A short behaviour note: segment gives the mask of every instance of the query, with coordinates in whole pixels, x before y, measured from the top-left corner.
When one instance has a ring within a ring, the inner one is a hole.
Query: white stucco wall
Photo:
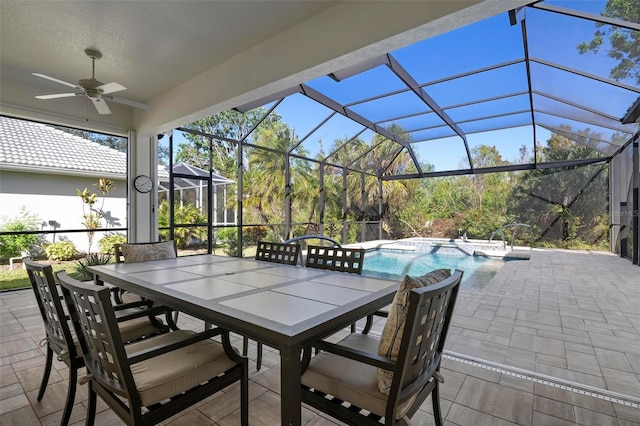
[[[83,204],[80,198],[76,194],[76,190],[85,188],[99,195],[98,200],[94,207],[99,208],[102,198],[96,185],[99,177],[74,176],[53,174],[20,172],[14,171],[0,170],[0,223],[18,217],[23,206],[28,213],[37,215],[40,222],[45,222],[40,229],[45,230],[54,229],[47,223],[54,220],[60,224],[59,230],[74,230],[85,229],[82,224],[83,216]],[[105,200],[103,210],[118,221],[112,227],[123,228],[127,226],[126,191],[126,182],[124,178],[115,180],[115,189],[108,194]],[[86,233],[65,233],[56,235],[56,242],[61,238],[73,241],[80,252],[86,252],[88,247],[88,239]],[[94,252],[98,249],[97,242],[101,237],[101,233],[97,233],[92,248]],[[47,241],[53,241],[53,235],[47,235]]]

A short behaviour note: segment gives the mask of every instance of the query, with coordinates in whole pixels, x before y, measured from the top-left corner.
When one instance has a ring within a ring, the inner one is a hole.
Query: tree
[[[610,70],[610,77],[618,81],[628,79],[635,79],[636,83],[640,85],[640,31],[633,31],[614,26],[596,23],[596,30],[591,41],[581,43],[577,46],[579,53],[584,54],[590,52],[597,53],[602,49],[606,50],[607,56],[618,61],[617,65]],[[636,0],[608,0],[601,15],[612,18],[616,18],[626,21],[636,23],[640,22],[640,3]],[[604,43],[608,37],[608,44]]]
[[[211,161],[214,170],[225,177],[235,176],[237,172],[237,144],[226,140],[213,138],[210,144],[210,138],[185,132],[185,136],[190,144],[180,144],[174,161],[186,163],[209,171],[209,150],[211,149],[212,156]],[[211,135],[236,140],[244,139],[248,134],[260,121],[266,112],[264,108],[259,108],[243,113],[233,110],[228,110],[193,122],[184,127]],[[271,112],[260,125],[267,127],[280,120],[280,116]]]
[[[182,204],[177,200],[174,205],[174,223],[177,225],[197,225],[190,227],[174,227],[174,239],[178,248],[186,248],[189,244],[190,240],[206,240],[207,236],[207,227],[202,225],[207,223],[207,217],[195,206],[191,204]],[[169,204],[168,200],[163,200],[158,207],[158,224],[159,228],[168,228],[170,226],[169,215]],[[169,235],[169,230],[163,229],[159,233],[164,239],[168,239]]]
[[[297,143],[297,139],[287,124],[280,121],[279,116],[278,119],[260,126],[253,136],[253,142],[259,146],[268,149],[254,148],[248,149],[245,177],[245,187],[250,189],[246,194],[244,205],[247,219],[267,224],[282,223],[285,216],[285,153],[291,150]],[[305,218],[309,217],[317,200],[317,178],[308,163],[291,159],[289,167],[291,177],[293,210],[299,212]],[[273,226],[271,226],[274,236],[285,237]],[[296,152],[302,156],[308,156],[307,152],[299,147]]]
[[[87,254],[90,254],[95,232],[94,230],[100,228],[102,220],[105,216],[105,213],[103,209],[107,193],[111,191],[115,188],[113,180],[101,178],[96,185],[103,196],[99,208],[94,209],[94,205],[98,202],[97,194],[89,191],[85,187],[82,191],[76,188],[76,193],[81,199],[83,203],[82,207],[83,213],[83,219],[82,223],[87,230],[88,242]]]
[[[8,258],[20,256],[27,253],[33,254],[36,253],[44,241],[43,235],[34,234],[16,234],[12,235],[4,235],[0,236],[0,258]],[[39,230],[40,220],[38,216],[27,211],[25,206],[22,206],[17,217],[10,219],[3,217],[3,222],[0,226],[0,231],[10,232],[31,231]]]
[[[596,244],[606,236],[608,228],[608,206],[607,202],[608,178],[606,165],[567,168],[545,169],[532,170],[523,173],[511,194],[511,204],[510,211],[517,216],[519,221],[532,225],[538,237],[538,241],[558,241],[566,247],[576,242],[585,242],[589,244]],[[546,146],[541,146],[538,154],[542,162],[596,157],[597,153],[589,147],[575,144],[570,140],[557,134],[552,134]],[[587,138],[591,135],[587,129],[578,133]],[[568,126],[563,126],[563,130],[572,131]]]

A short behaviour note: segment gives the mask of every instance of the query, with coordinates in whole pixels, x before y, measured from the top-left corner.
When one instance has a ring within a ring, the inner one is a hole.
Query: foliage
[[[33,234],[21,234],[17,235],[0,235],[0,258],[8,258],[21,256],[24,253],[34,254],[34,252],[38,252],[44,240],[41,235]],[[0,227],[0,231],[8,232],[31,231],[38,229],[40,222],[37,215],[29,213],[23,205],[20,210],[18,217],[13,218],[9,220],[3,218],[4,223]]]
[[[61,241],[45,246],[45,253],[49,259],[53,260],[64,261],[71,260],[77,257],[78,251],[74,243],[70,241]]]
[[[602,232],[603,223],[608,224],[608,200],[605,196],[608,192],[608,165],[597,165],[568,168],[530,170],[522,173],[510,196],[510,210],[518,221],[532,225],[538,241],[556,241],[558,245],[566,246],[574,241],[582,241],[588,244],[597,244],[608,238],[608,232]],[[540,150],[538,154],[542,161],[552,161],[594,157],[598,154],[589,148],[582,146],[575,146],[565,137],[554,134]],[[589,132],[579,132],[588,138]]]
[[[113,234],[105,236],[98,241],[99,252],[105,254],[114,255],[114,244],[126,244],[127,240],[126,236],[122,234],[117,234]]]
[[[191,227],[174,227],[174,239],[179,248],[184,248],[188,246],[191,240],[206,240],[207,236],[207,227],[206,229],[207,217],[198,208],[191,204],[181,204],[177,200],[174,205],[174,224],[179,225],[199,225]],[[168,228],[170,223],[169,219],[170,215],[168,200],[163,200],[158,209],[158,226]],[[160,230],[161,239],[169,240],[169,230]]]
[[[84,260],[80,260],[76,263],[75,267],[75,271],[80,280],[88,280],[93,278],[93,274],[89,271],[88,267],[96,265],[103,265],[111,263],[112,255],[108,254],[98,253],[89,253]]]
[[[256,244],[267,236],[268,230],[265,226],[254,226],[246,229],[245,233],[248,244]]]
[[[223,252],[229,256],[242,257],[244,253],[244,249],[249,245],[249,239],[248,241],[246,230],[243,230],[243,244],[242,249],[239,249],[238,234],[237,228],[224,228],[219,230],[217,234],[223,245]]]
[[[592,40],[580,43],[577,47],[580,54],[584,54],[589,52],[598,53],[600,49],[605,49],[607,56],[619,62],[610,70],[610,77],[616,80],[635,79],[636,83],[640,85],[640,31],[631,31],[618,27],[601,23],[596,23],[596,30]],[[601,15],[606,17],[615,18],[634,23],[640,22],[640,3],[636,0],[608,0],[604,10]],[[608,37],[608,44],[604,42]]]
[[[514,222],[508,217],[503,215],[498,212],[487,209],[482,209],[480,210],[472,210],[463,216],[461,229],[467,232],[467,237],[471,239],[483,239],[487,240],[491,234],[503,225]]]
[[[85,187],[82,191],[76,188],[76,193],[81,199],[83,203],[82,207],[83,213],[83,219],[82,223],[89,232],[87,232],[88,244],[87,253],[91,253],[91,249],[95,235],[94,229],[101,228],[102,220],[105,216],[105,213],[103,209],[107,193],[111,191],[115,188],[113,180],[101,178],[96,185],[103,196],[98,209],[94,209],[94,205],[98,202],[98,197],[96,193],[89,192]]]
[[[197,130],[234,139],[244,139],[250,143],[243,151],[243,220],[245,224],[256,224],[244,229],[244,247],[266,237],[273,240],[287,238],[283,225],[289,200],[291,205],[292,235],[323,234],[346,244],[360,239],[361,222],[380,222],[387,238],[401,238],[412,235],[457,238],[464,230],[468,238],[486,239],[498,228],[509,223],[522,222],[531,225],[526,237],[518,234],[518,242],[536,235],[539,243],[552,240],[559,245],[581,242],[599,245],[608,239],[606,204],[606,173],[600,173],[590,181],[589,167],[578,167],[575,176],[559,173],[551,177],[548,169],[515,172],[485,173],[437,178],[400,180],[383,178],[393,175],[418,172],[413,159],[406,149],[380,135],[367,142],[358,138],[334,140],[326,155],[323,141],[305,141],[306,146],[315,142],[321,146],[316,162],[303,160],[295,155],[308,156],[292,128],[276,114],[272,114],[248,135],[265,111],[256,110],[245,117],[234,111],[220,114],[193,125]],[[180,149],[180,160],[208,169],[210,163],[230,177],[236,173],[238,165],[237,146],[231,142],[195,136]],[[546,144],[538,143],[536,155],[541,162],[591,158],[600,154],[554,134]],[[496,146],[480,145],[470,149],[472,165],[477,169],[528,163],[532,154],[524,146],[514,160],[503,158]],[[217,233],[228,254],[239,256],[236,229],[224,229]],[[540,192],[552,192],[549,188],[557,189],[572,204],[550,203],[540,200]],[[389,130],[410,142],[410,136],[395,124]],[[416,157],[422,171],[433,171],[433,166]],[[561,129],[589,138],[589,130],[572,132],[569,127]],[[553,222],[553,232],[545,230]],[[168,226],[168,222],[159,221],[161,226]],[[287,169],[291,180],[286,180]],[[250,235],[259,230],[261,235]],[[265,225],[266,235],[260,227]]]
[[[190,144],[181,144],[176,155],[175,162],[183,162],[210,171],[210,163],[214,171],[225,176],[234,176],[237,171],[238,162],[237,155],[237,144],[221,139],[212,139],[184,132],[185,137],[189,140]],[[209,134],[235,140],[239,140],[245,138],[251,129],[255,127],[266,113],[266,109],[259,108],[243,113],[232,110],[225,111],[199,120],[185,127]],[[270,114],[261,125],[270,126],[271,122],[280,121],[278,114]],[[212,153],[211,164],[209,158],[210,150]]]

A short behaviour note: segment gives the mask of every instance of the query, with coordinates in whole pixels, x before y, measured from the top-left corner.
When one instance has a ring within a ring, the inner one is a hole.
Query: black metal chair
[[[307,254],[305,264],[306,267],[343,272],[352,273],[361,275],[363,270],[364,262],[365,250],[360,248],[330,247],[307,245]]]
[[[393,300],[403,300],[408,294],[408,310],[404,303],[400,313],[406,312],[405,322],[398,324],[397,339],[390,345],[397,349],[397,357],[380,355],[381,339],[367,334],[352,333],[337,344],[322,341],[311,344],[321,353],[311,358],[311,346],[305,348],[303,360],[302,401],[350,425],[379,425],[383,417],[385,425],[407,424],[426,398],[431,394],[435,421],[436,425],[443,425],[439,400],[439,383],[444,380],[440,371],[443,350],[463,271],[456,271],[453,275],[435,284],[410,290]]]
[[[273,242],[259,241],[257,247],[255,258],[257,260],[281,264],[293,265],[297,264],[300,251],[300,244],[292,244]],[[257,355],[256,366],[257,370],[261,369],[263,350],[263,345],[261,342],[257,342]],[[244,336],[243,339],[243,355],[246,356],[248,351],[248,337]]]
[[[290,244],[273,242],[259,241],[257,247],[255,259],[265,261],[276,263],[292,265],[296,265],[297,263],[300,251],[300,244]]]
[[[306,267],[342,272],[353,273],[362,275],[366,250],[361,248],[330,247],[309,245],[307,247],[307,254],[305,264]],[[368,333],[373,323],[373,315],[366,316],[366,323],[363,332]],[[355,332],[357,326],[353,323],[350,331]]]
[[[154,260],[171,259],[177,257],[177,246],[174,240],[163,242],[153,242],[114,244],[114,257],[116,263],[133,263]],[[172,330],[177,330],[178,312],[164,306],[166,321]],[[144,299],[138,295],[121,289],[117,293],[119,302],[126,302],[140,301]]]
[[[81,380],[88,383],[88,402],[87,425],[93,425],[96,411],[97,394],[128,425],[152,425],[164,420],[239,381],[241,425],[248,425],[248,368],[247,359],[239,355],[230,343],[229,332],[218,328],[199,333],[188,330],[178,330],[132,344],[125,347],[118,331],[114,310],[109,300],[110,296],[108,288],[86,284],[71,278],[64,272],[58,272],[58,276],[74,327],[78,335],[87,373]],[[216,336],[220,336],[222,343],[212,340]]]
[[[46,354],[46,361],[37,398],[40,402],[44,396],[52,367],[53,354],[55,353],[60,361],[64,362],[69,368],[69,378],[66,403],[60,425],[68,424],[74,402],[75,396],[78,369],[85,366],[78,341],[72,333],[68,315],[62,301],[62,295],[54,279],[52,267],[35,262],[28,258],[22,258],[23,264],[26,269],[45,325],[47,349]],[[118,330],[123,341],[134,341],[146,336],[150,336],[169,331],[168,327],[149,318],[160,312],[143,309],[140,304],[125,304],[117,306],[121,314],[119,319]]]

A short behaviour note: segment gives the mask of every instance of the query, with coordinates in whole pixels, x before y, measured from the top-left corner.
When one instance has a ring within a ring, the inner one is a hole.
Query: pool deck
[[[484,289],[461,289],[446,345],[447,353],[441,368],[446,381],[441,388],[441,400],[446,426],[537,425],[640,425],[640,268],[610,253],[533,248],[530,260],[507,262]],[[40,403],[35,400],[44,362],[44,350],[39,344],[44,335],[41,319],[31,289],[0,293],[0,425],[58,424],[64,403],[67,372],[63,364],[56,361],[44,399]],[[266,347],[264,366],[258,373],[251,362],[250,424],[271,426],[279,423],[279,356]],[[212,397],[172,419],[174,425],[239,425],[237,390]],[[70,424],[82,424],[86,411],[86,390],[80,385]],[[305,407],[302,421],[308,426],[321,426],[339,424]],[[431,402],[429,398],[412,419],[412,425],[432,425]],[[96,425],[118,425],[122,422],[99,401]],[[180,327],[201,330],[203,323],[181,314]],[[384,324],[379,319],[371,332],[379,332]],[[249,356],[255,358],[255,346],[251,346]]]

